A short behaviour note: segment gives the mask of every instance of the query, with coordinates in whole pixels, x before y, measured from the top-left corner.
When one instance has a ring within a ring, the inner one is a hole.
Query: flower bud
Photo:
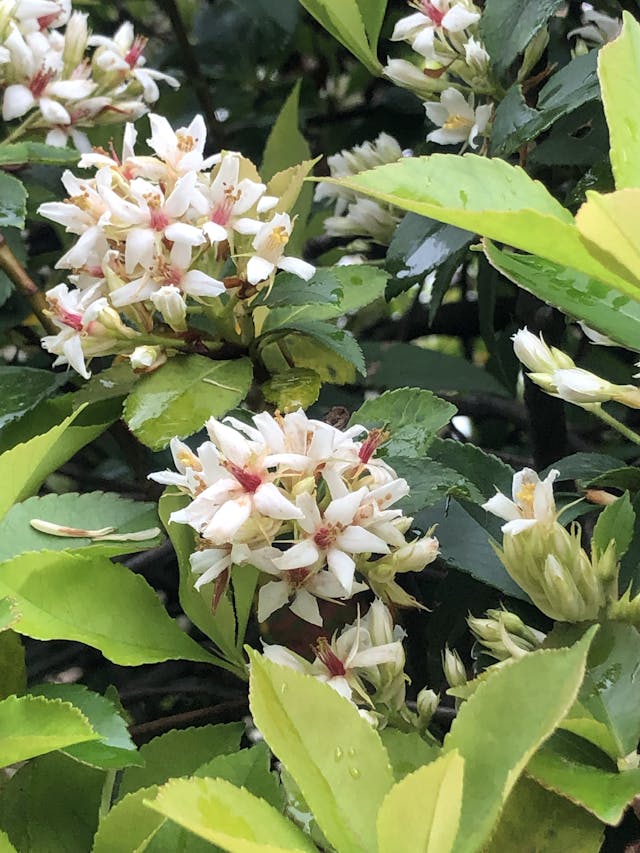
[[[88,36],[87,17],[86,13],[75,11],[70,17],[65,30],[64,37],[64,43],[63,58],[65,69],[70,73],[80,65],[83,61],[87,46]]]
[[[428,726],[439,704],[439,696],[432,689],[424,688],[418,693],[417,700],[417,708],[420,724],[424,729]]]
[[[427,96],[439,91],[443,91],[449,84],[443,81],[427,77],[420,68],[406,60],[388,58],[383,70],[384,76],[397,85],[410,89],[420,96]]]
[[[396,572],[402,573],[409,572],[419,572],[436,559],[439,552],[439,542],[435,537],[425,536],[398,549],[393,555],[393,564]]]
[[[640,390],[638,387],[631,385],[613,385],[612,389],[611,399],[628,407],[636,409],[640,409]]]
[[[148,373],[153,371],[159,367],[167,361],[167,356],[161,347],[155,346],[139,346],[133,351],[129,357],[131,365],[134,371],[138,373]]]
[[[487,612],[487,619],[478,619],[470,616],[467,621],[472,632],[487,653],[500,661],[512,658],[518,659],[529,652],[539,648],[546,635],[527,626],[517,615],[503,609],[492,609]]]
[[[525,327],[517,332],[512,336],[513,346],[516,357],[533,373],[552,373],[562,368],[575,367],[573,360],[563,352],[546,344],[541,336],[536,336]]]
[[[467,684],[467,676],[465,667],[457,651],[450,649],[447,644],[442,654],[442,664],[445,678],[450,687],[458,687]]]
[[[101,308],[96,318],[97,322],[103,327],[104,331],[111,333],[111,336],[130,338],[135,337],[137,333],[132,329],[124,324],[120,315],[115,309],[107,305]],[[88,330],[91,335],[93,333],[91,327]]]
[[[151,300],[156,308],[161,314],[166,323],[175,331],[185,331],[187,327],[186,320],[186,306],[180,290],[173,285],[164,285],[157,292],[151,295]]]
[[[575,367],[556,370],[551,377],[551,381],[555,387],[557,395],[564,400],[578,405],[607,402],[612,399],[616,386],[592,373],[581,368]]]

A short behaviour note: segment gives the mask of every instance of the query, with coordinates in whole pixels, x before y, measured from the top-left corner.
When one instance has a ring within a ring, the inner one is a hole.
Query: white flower
[[[324,221],[324,231],[331,236],[350,236],[368,238],[381,245],[388,246],[402,217],[402,213],[371,199],[360,197],[348,205],[346,214],[327,217]]]
[[[175,331],[183,331],[187,329],[186,316],[186,305],[179,289],[173,285],[170,285],[162,287],[150,297],[155,307],[161,314],[165,322]]]
[[[482,43],[471,36],[465,45],[465,60],[469,66],[478,72],[485,73],[490,62],[490,57]]]
[[[570,368],[575,366],[573,360],[563,352],[547,345],[541,335],[537,336],[532,333],[525,327],[514,334],[512,338],[515,356],[533,373],[552,373],[561,368]]]
[[[147,139],[147,143],[161,160],[178,176],[185,174],[190,171],[200,171],[209,167],[214,161],[215,157],[204,158],[203,153],[206,140],[206,125],[202,115],[196,115],[189,125],[174,131],[166,118],[155,114],[150,114],[149,118],[151,129],[151,136]]]
[[[207,221],[203,224],[202,229],[211,243],[232,239],[232,230],[240,218],[256,205],[265,192],[266,185],[245,178],[239,181],[240,159],[237,154],[226,154],[222,159],[215,176],[208,187],[200,185],[199,190],[191,202],[199,214],[207,217]],[[256,222],[256,227],[260,227],[262,223]]]
[[[276,576],[278,580],[270,581],[262,586],[259,593],[257,617],[260,622],[266,621],[271,614],[288,604],[290,610],[301,619],[311,624],[319,626],[323,624],[317,600],[334,601],[349,597],[343,587],[333,574],[326,570],[314,571],[308,568],[301,568],[290,570],[280,570],[276,568],[277,557],[273,557],[271,566],[262,565],[262,570]],[[354,583],[353,593],[366,590],[366,584]],[[279,556],[282,552],[272,549]]]
[[[242,543],[229,545],[219,548],[209,548],[195,551],[190,557],[190,565],[193,573],[199,575],[194,585],[196,590],[217,579],[234,565],[238,566],[251,564],[259,568],[263,564],[270,561],[274,553],[278,553],[276,549],[269,547],[253,549]]]
[[[365,487],[331,501],[321,515],[315,497],[307,493],[297,496],[296,504],[302,513],[297,522],[306,535],[273,562],[279,570],[292,570],[307,567],[316,567],[325,562],[342,586],[345,593],[351,594],[355,569],[354,554],[376,553],[389,554],[389,547],[386,541],[356,522],[356,516],[369,492]]]
[[[559,475],[559,470],[552,469],[542,482],[536,472],[527,467],[513,476],[512,501],[499,491],[483,505],[484,509],[508,522],[502,528],[503,533],[514,535],[537,524],[549,525],[554,523],[557,515],[553,491],[553,483]]]
[[[584,323],[579,321],[578,324],[586,336],[592,344],[600,346],[618,346],[618,344],[610,338],[592,328],[591,328]]]
[[[315,273],[315,267],[301,259],[284,256],[284,249],[290,238],[293,226],[289,215],[285,213],[276,213],[269,222],[263,224],[247,219],[241,219],[236,224],[236,229],[242,233],[254,233],[253,248],[255,252],[251,257],[247,265],[247,278],[250,283],[255,285],[269,278],[277,268],[290,272],[308,281]]]
[[[477,23],[482,15],[470,3],[447,0],[434,0],[430,2],[422,0],[419,5],[420,11],[398,20],[390,40],[409,42],[415,51],[428,58],[433,58],[434,30],[438,28],[450,33],[458,33]]]
[[[613,384],[582,368],[574,367],[557,370],[551,375],[551,382],[555,387],[557,396],[568,402],[580,404],[600,403],[610,401],[614,395],[617,388]]]
[[[611,17],[595,10],[592,4],[588,3],[581,3],[581,14],[582,26],[569,32],[567,36],[569,38],[576,36],[598,45],[603,45],[613,40],[620,34],[622,27],[622,21],[618,18]]]
[[[410,89],[420,96],[427,97],[432,94],[434,89],[433,81],[429,79],[421,68],[409,61],[402,59],[387,57],[387,62],[383,69],[383,74],[396,85]]]
[[[450,87],[442,92],[439,103],[435,102],[428,102],[424,104],[427,116],[434,124],[438,125],[440,129],[430,132],[427,136],[427,140],[443,145],[450,145],[460,143],[468,144],[473,148],[477,148],[476,137],[484,134],[490,119],[492,108],[490,104],[479,106],[474,109],[471,97],[468,102],[457,89]]]

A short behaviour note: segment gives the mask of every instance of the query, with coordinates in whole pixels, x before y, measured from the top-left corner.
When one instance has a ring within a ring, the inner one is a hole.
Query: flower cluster
[[[328,201],[335,204],[334,214],[324,219],[324,230],[329,236],[363,238],[385,246],[390,244],[394,232],[404,213],[393,206],[380,203],[337,185],[321,181],[316,188],[315,201]],[[368,141],[349,150],[343,150],[327,158],[331,178],[345,178],[375,167],[397,161],[408,153],[403,151],[395,138],[386,133],[382,133],[372,142]]]
[[[515,475],[513,481],[513,501],[499,492],[484,504],[484,508],[508,522],[501,528],[504,535],[502,549],[497,549],[500,558],[508,572],[542,612],[558,621],[579,622],[598,618],[617,597],[618,565],[614,539],[602,554],[593,546],[590,557],[581,545],[581,528],[575,523],[568,532],[558,521],[552,484],[559,475],[558,470],[552,470],[542,482],[532,469],[525,469]]]
[[[144,54],[147,38],[136,36],[130,22],[123,23],[113,37],[90,34],[87,23],[87,14],[72,11],[70,0],[3,0],[0,4],[0,86],[3,90],[2,115],[5,121],[23,119],[23,124],[12,134],[13,139],[27,131],[46,130],[46,143],[64,147],[69,139],[78,150],[89,151],[90,144],[83,129],[102,124],[115,124],[139,118],[159,96],[158,81],[164,81],[176,89],[179,84],[173,77],[146,67]]]
[[[482,651],[499,662],[521,658],[530,652],[540,648],[546,638],[546,634],[527,625],[520,617],[504,608],[488,610],[484,618],[468,617],[467,623],[479,646]]]
[[[418,571],[437,557],[438,541],[429,536],[407,543],[405,536],[412,522],[395,504],[409,492],[407,482],[397,477],[391,466],[374,454],[385,436],[378,429],[368,433],[359,425],[343,431],[325,423],[309,419],[302,410],[283,415],[256,414],[251,425],[232,418],[207,421],[209,439],[194,452],[177,438],[171,442],[177,470],[151,474],[156,482],[176,486],[191,499],[186,507],[172,514],[170,521],[190,525],[198,534],[197,547],[190,560],[198,589],[213,583],[209,593],[216,601],[225,589],[232,571],[242,571],[242,565],[253,565],[262,573],[257,615],[261,623],[284,606],[307,622],[321,627],[323,621],[317,600],[340,602],[372,587],[381,599],[407,605],[416,604],[395,581],[396,572]]]
[[[315,659],[311,662],[280,645],[264,645],[264,656],[277,663],[310,675],[326,683],[343,696],[357,705],[363,706],[368,717],[372,723],[378,724],[390,714],[404,712],[406,676],[404,672],[405,658],[402,642],[405,633],[401,627],[394,624],[389,610],[380,599],[375,599],[363,617],[359,617],[354,623],[346,626],[329,640],[322,636],[315,646]]]
[[[136,132],[132,124],[126,125],[122,154],[97,150],[83,155],[78,165],[97,170],[92,178],[80,178],[66,170],[62,180],[69,197],[64,201],[41,204],[39,212],[78,238],[55,266],[72,271],[69,277],[76,291],[61,285],[47,294],[51,315],[61,333],[43,338],[43,347],[59,356],[56,364],[70,363],[79,374],[88,377],[85,359],[102,352],[131,356],[135,366],[149,369],[167,357],[153,332],[164,328],[177,339],[187,331],[187,317],[190,301],[206,304],[227,291],[227,287],[257,289],[270,284],[277,267],[308,279],[315,271],[311,265],[283,254],[294,224],[288,214],[279,210],[280,198],[269,195],[253,164],[235,152],[204,156],[206,131],[203,118],[197,115],[189,125],[174,131],[164,117],[150,114],[151,135],[147,141],[154,156],[135,155]],[[235,264],[235,275],[220,279],[224,265],[230,261]]]
[[[411,45],[414,62],[403,59],[389,59],[385,69],[386,76],[397,84],[411,89],[422,98],[428,98],[435,93],[441,92],[440,101],[426,100],[425,105],[427,116],[437,128],[427,135],[427,140],[442,145],[460,144],[476,148],[478,136],[487,135],[492,111],[491,103],[475,105],[474,94],[491,95],[495,88],[491,77],[490,58],[479,36],[480,9],[470,0],[416,0],[410,4],[416,8],[415,12],[397,21],[391,40],[405,42]],[[466,99],[460,89],[473,93]]]
[[[640,389],[632,384],[622,385],[614,384],[584,369],[577,367],[572,359],[568,355],[554,347],[549,347],[540,336],[536,336],[524,328],[513,336],[514,350],[517,357],[529,370],[528,377],[548,394],[585,408],[597,406],[605,402],[615,401],[631,408],[640,408]]]

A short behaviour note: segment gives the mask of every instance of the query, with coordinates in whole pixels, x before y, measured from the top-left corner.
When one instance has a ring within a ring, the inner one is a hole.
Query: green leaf
[[[581,805],[605,823],[617,826],[631,800],[640,793],[640,770],[635,769],[618,772],[611,770],[605,770],[589,761],[588,757],[583,757],[579,748],[570,746],[566,738],[555,736],[532,757],[526,772],[542,785]]]
[[[497,457],[471,444],[449,439],[443,440],[436,437],[428,449],[430,458],[460,473],[477,488],[485,500],[493,496],[497,489],[508,495],[511,491],[514,471],[512,467]]]
[[[404,732],[387,726],[380,733],[381,740],[389,756],[396,782],[401,780],[410,773],[435,760],[440,752],[439,747],[429,744],[416,731]]]
[[[433,350],[426,349],[414,344],[396,343],[382,344],[365,342],[362,346],[366,361],[370,366],[367,379],[367,385],[374,388],[387,389],[410,386],[423,388],[436,392],[440,391],[465,393],[474,391],[504,396],[508,393],[502,384],[486,371],[457,356],[452,356]]]
[[[11,843],[8,836],[0,830],[0,853],[17,853],[16,849]]]
[[[273,663],[250,651],[251,665],[250,688],[250,706],[256,724],[272,750],[298,785],[318,824],[330,843],[342,853],[369,853],[376,848],[375,821],[379,806],[392,785],[393,779],[387,755],[376,731],[360,717],[356,708],[329,687],[311,677]]]
[[[139,541],[129,540],[120,542],[106,541],[95,541],[85,537],[59,537],[36,530],[30,524],[31,519],[40,519],[61,525],[83,529],[114,526],[118,534],[137,532],[160,526],[155,504],[131,500],[114,493],[96,492],[81,494],[71,492],[63,494],[51,494],[40,497],[33,497],[13,506],[0,522],[0,561],[10,559],[24,552],[33,551],[81,550],[84,555],[115,556],[152,548],[164,541],[161,532],[154,538]]]
[[[319,341],[300,334],[291,333],[281,338],[276,342],[272,342],[261,348],[261,355],[267,364],[267,351],[273,358],[273,347],[276,347],[283,361],[274,369],[267,365],[274,373],[288,369],[289,364],[294,364],[298,370],[305,369],[312,370],[318,374],[322,381],[340,385],[353,383],[356,379],[356,369],[353,363],[337,354],[333,348],[329,348]],[[282,351],[286,352],[287,358],[282,357]]]
[[[291,310],[284,308],[278,308],[270,312],[264,325],[260,341],[284,332],[297,332],[308,338],[314,340],[343,359],[351,363],[361,375],[365,375],[365,364],[361,349],[350,331],[338,329],[329,323],[309,320],[301,320],[294,316]]]
[[[542,472],[542,476],[546,476],[552,467],[560,471],[559,481],[574,479],[586,485],[590,483],[597,477],[619,466],[620,460],[613,456],[602,454],[579,452],[566,457],[553,463],[549,468]]]
[[[36,758],[24,766],[0,790],[0,824],[20,853],[77,853],[90,850],[98,821],[98,815],[105,776],[104,772],[75,761],[61,753],[54,753]]]
[[[164,784],[169,778],[191,775],[199,768],[216,757],[234,753],[239,749],[244,727],[242,723],[226,723],[170,731],[149,741],[140,748],[139,755],[143,762],[143,766],[127,768],[123,771],[118,791],[119,799],[142,788]]]
[[[603,47],[598,53],[598,70],[602,91],[602,98],[610,136],[610,157],[617,188],[640,187],[640,95],[638,91],[638,80],[640,76],[640,26],[630,13],[624,11],[622,33],[618,38]]]
[[[27,192],[22,182],[4,171],[0,171],[0,228],[23,228],[25,223]]]
[[[592,255],[583,244],[571,214],[556,201],[540,183],[531,179],[521,167],[511,166],[499,158],[489,159],[472,154],[458,155],[435,154],[428,157],[409,158],[346,178],[330,181],[394,205],[482,235],[570,267],[606,282],[631,296],[637,295],[639,287],[611,270]]]
[[[59,376],[48,371],[18,366],[0,367],[0,384],[3,393],[0,402],[0,429],[8,423],[20,417],[26,412],[32,409],[42,400],[54,392],[59,384]]]
[[[318,398],[322,383],[321,377],[316,371],[306,368],[291,368],[285,373],[278,373],[273,376],[261,386],[262,393],[267,401],[274,404],[276,408],[283,412],[295,411],[299,408],[308,409]]]
[[[632,540],[635,521],[635,513],[631,504],[629,493],[627,491],[613,503],[605,507],[599,516],[594,529],[592,540],[601,554],[605,551],[611,540],[615,540],[617,556],[619,560],[626,552]]]
[[[222,778],[238,787],[243,787],[251,793],[267,802],[275,808],[282,812],[283,804],[283,799],[277,774],[271,771],[272,756],[266,744],[262,742],[248,748],[229,754],[217,756],[210,761],[198,768],[194,775],[201,777]]]
[[[93,418],[92,407],[82,406],[42,434],[37,435],[0,454],[0,481],[4,485],[0,494],[0,518],[2,518],[13,504],[30,496],[37,491],[47,476],[58,468],[81,448],[103,432],[111,422],[110,418],[104,421],[105,411],[96,412],[98,419]]]
[[[516,5],[509,0],[487,0],[480,23],[481,31],[494,68],[499,75],[503,75],[536,34],[563,4],[563,0],[523,0]]]
[[[122,665],[138,665],[174,659],[184,659],[218,664],[218,659],[209,654],[178,627],[165,611],[153,590],[141,576],[133,573],[122,564],[114,563],[105,558],[60,552],[41,551],[22,555],[2,564],[0,576],[0,595],[9,595],[15,602],[22,616],[15,629],[21,634],[42,640],[61,639],[78,641],[99,649],[109,660]]]
[[[5,166],[41,163],[51,165],[66,165],[78,163],[79,152],[71,148],[62,148],[45,144],[41,142],[28,141],[23,142],[4,144],[0,147],[0,165]]]
[[[403,849],[425,853],[448,853],[452,850],[459,824],[463,792],[464,759],[456,752],[452,751],[407,776],[390,790],[380,808],[377,820],[379,853],[398,853],[400,838]]]
[[[134,744],[129,735],[127,724],[114,703],[106,697],[88,690],[83,684],[44,684],[30,689],[30,695],[59,700],[70,703],[84,714],[95,732],[99,735],[100,740],[67,747],[64,751],[71,757],[95,767],[108,769],[113,768],[117,769],[133,764],[141,763]]]
[[[221,417],[241,402],[249,390],[252,379],[251,361],[244,358],[232,361],[216,361],[197,355],[174,357],[159,369],[143,377],[137,384],[125,402],[124,417],[130,429],[142,443],[154,450],[164,449],[174,436],[185,437],[199,431],[209,417]]]
[[[623,758],[636,749],[640,736],[640,716],[637,711],[640,706],[640,685],[637,679],[637,668],[640,657],[640,635],[634,627],[622,622],[611,622],[603,624],[590,649],[584,681],[579,698],[580,702],[596,719],[607,727],[618,751],[616,757]]]
[[[488,240],[484,244],[484,252],[492,266],[510,280],[574,318],[583,321],[590,327],[606,335],[626,347],[633,349],[637,348],[640,332],[640,306],[635,298],[631,298],[613,289],[603,282],[577,271],[541,258],[501,250]]]
[[[562,853],[597,853],[601,850],[603,828],[600,822],[562,797],[548,791],[524,775],[519,780],[508,798],[496,829],[482,853]]]
[[[331,267],[331,273],[338,281],[343,291],[342,296],[337,307],[326,305],[315,307],[311,309],[313,316],[319,319],[332,319],[344,314],[353,313],[379,299],[384,297],[386,285],[389,275],[386,271],[376,267],[365,265],[355,264]]]
[[[461,707],[444,744],[445,754],[457,750],[465,760],[463,801],[460,825],[454,849],[457,853],[476,851],[485,843],[512,788],[532,755],[554,730],[569,710],[577,695],[584,673],[588,649],[596,629],[592,628],[583,639],[568,649],[536,651],[492,674]],[[502,715],[497,710],[509,708],[510,719],[517,720],[517,725],[505,727]]]
[[[93,729],[85,715],[70,703],[59,700],[27,695],[22,697],[10,696],[0,702],[0,768],[5,766],[85,741],[96,740],[99,736]]]
[[[411,515],[438,504],[444,497],[451,496],[481,504],[484,499],[473,483],[457,471],[432,460],[416,457],[410,458],[395,456],[392,461],[397,474],[408,482],[411,492],[398,503],[407,514]]]
[[[0,634],[0,699],[4,699],[13,694],[22,694],[26,689],[27,678],[26,673],[24,648],[20,637],[14,630],[3,630]],[[20,616],[13,607],[10,613],[14,624]],[[9,599],[2,599],[3,603],[9,601]]]
[[[182,508],[189,502],[187,497],[167,489],[160,500],[159,507],[160,516],[174,546],[178,560],[179,572],[179,597],[181,607],[192,622],[217,645],[223,655],[244,670],[244,661],[241,650],[236,645],[236,624],[234,612],[228,594],[220,598],[215,614],[210,605],[213,597],[213,581],[196,590],[194,586],[195,579],[188,559],[195,549],[195,532],[189,525],[170,523],[169,518],[172,512]]]
[[[456,500],[448,500],[421,513],[416,522],[424,531],[437,524],[437,536],[440,546],[440,555],[447,563],[481,581],[513,597],[528,600],[526,595],[507,573],[490,544],[490,531],[470,514],[470,505],[463,506]]]
[[[415,388],[403,388],[386,392],[374,399],[367,401],[351,416],[350,425],[361,424],[366,426],[383,428],[390,433],[389,441],[385,446],[385,455],[390,457],[401,456],[411,458],[422,457],[440,429],[447,425],[457,410],[455,406],[437,397],[429,391]]]
[[[260,170],[260,175],[265,182],[269,180],[277,173],[288,167],[310,159],[311,153],[309,146],[299,129],[299,101],[301,78],[296,83],[283,105],[267,140]]]
[[[332,36],[349,50],[375,76],[382,74],[382,67],[375,53],[375,40],[368,42],[367,31],[372,35],[379,26],[381,1],[371,0],[342,0],[338,8],[333,0],[299,0],[303,6]],[[366,29],[363,19],[367,14],[372,15]]]
[[[331,268],[325,269],[319,268],[307,282],[292,273],[282,272],[277,275],[272,288],[261,290],[251,304],[252,308],[264,305],[270,308],[324,303],[337,304],[343,293],[340,283],[334,274]]]
[[[155,798],[146,802],[149,807],[198,835],[232,853],[255,853],[263,849],[267,853],[276,853],[284,850],[310,852],[316,849],[306,835],[269,804],[245,790],[221,779],[192,778],[188,779],[173,779],[160,788]]]
[[[134,373],[129,360],[121,363],[112,365],[99,373],[94,373],[88,381],[77,391],[73,393],[72,404],[74,409],[85,403],[94,403],[109,399],[126,397],[141,378],[141,374]]]
[[[147,843],[161,828],[166,823],[166,819],[146,806],[145,801],[152,799],[157,793],[159,786],[155,785],[129,793],[117,802],[101,820],[93,842],[92,853],[130,853],[147,849]]]

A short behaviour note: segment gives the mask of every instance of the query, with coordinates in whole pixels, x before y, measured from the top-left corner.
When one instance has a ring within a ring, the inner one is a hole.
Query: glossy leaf
[[[15,365],[10,367],[0,367],[0,385],[2,389],[2,397],[0,401],[0,429],[8,423],[20,417],[26,412],[34,408],[40,401],[54,392],[59,384],[58,376],[48,371]]]
[[[90,850],[98,822],[98,815],[105,776],[104,772],[80,763],[61,753],[51,753],[28,761],[0,790],[0,825],[8,834],[20,853],[77,853]]]
[[[213,595],[213,582],[206,584],[199,591],[194,588],[194,578],[189,559],[195,548],[195,532],[189,525],[169,523],[170,514],[185,506],[188,500],[185,496],[170,490],[166,490],[159,503],[160,516],[174,546],[178,560],[179,572],[179,597],[181,606],[191,621],[217,645],[224,657],[238,664],[244,669],[244,662],[241,652],[236,643],[236,624],[234,612],[228,595],[222,596],[214,614],[211,607]]]
[[[569,710],[577,695],[584,673],[588,649],[596,629],[591,629],[585,637],[569,649],[547,650],[534,652],[491,675],[461,707],[444,744],[445,754],[457,750],[465,760],[463,803],[459,830],[454,849],[458,853],[475,851],[486,841],[509,794],[532,755],[554,730]],[[504,715],[519,722],[516,726],[504,727]]]
[[[23,697],[10,696],[0,702],[0,767],[2,767],[75,744],[98,739],[99,735],[94,731],[87,718],[80,710],[69,703],[60,700],[28,695]]]
[[[139,789],[164,784],[169,778],[191,775],[200,767],[216,757],[234,753],[240,748],[240,743],[244,728],[242,723],[228,723],[226,724],[208,725],[178,730],[176,729],[154,738],[139,748],[139,754],[144,764],[139,767],[129,767],[123,771],[117,797],[121,798]]]
[[[387,392],[372,400],[367,401],[351,416],[350,425],[361,424],[370,428],[381,428],[389,432],[389,438],[380,454],[386,456],[422,457],[440,429],[447,425],[457,411],[455,406],[437,397],[429,391],[419,389],[403,388]]]
[[[621,35],[598,52],[598,72],[602,89],[602,98],[609,129],[611,150],[610,157],[617,188],[640,187],[640,95],[638,91],[638,79],[640,75],[640,26],[630,13],[624,12],[623,17],[623,27]]]
[[[635,521],[635,513],[631,504],[628,492],[626,492],[613,503],[605,507],[599,517],[594,529],[592,540],[602,554],[605,551],[611,540],[615,540],[617,556],[619,560],[626,552],[632,540]]]
[[[379,27],[381,2],[374,0],[343,0],[338,8],[332,0],[299,0],[306,10],[336,39],[355,55],[372,74],[379,75],[383,69],[375,54],[375,38],[370,45],[364,20],[368,15],[371,22],[366,25],[371,35],[375,35],[375,28]],[[371,9],[375,9],[375,15],[371,16]]]
[[[394,456],[392,462],[394,469],[398,475],[406,480],[410,487],[410,493],[398,502],[398,506],[402,507],[406,514],[413,515],[428,507],[433,507],[446,497],[451,496],[477,503],[482,502],[483,498],[474,485],[460,472],[432,460],[418,457],[406,457]]]
[[[490,159],[471,154],[459,155],[436,154],[428,157],[409,158],[333,182],[397,206],[479,234],[576,269],[608,283],[632,296],[638,293],[638,286],[609,269],[591,254],[583,244],[570,213],[557,202],[539,182],[533,180],[521,169],[496,158]]]
[[[487,0],[483,12],[480,25],[485,44],[498,74],[503,74],[526,47],[538,31],[555,13],[562,5],[562,0],[525,0],[517,5],[507,0]]]
[[[199,431],[209,417],[221,417],[243,400],[251,384],[252,372],[250,360],[244,358],[232,361],[217,361],[196,355],[174,357],[159,369],[140,380],[125,402],[124,417],[130,429],[142,443],[156,450],[166,447],[174,436],[185,437]]]
[[[303,853],[310,853],[316,849],[306,835],[294,824],[266,802],[222,779],[200,778],[171,780],[161,787],[154,799],[145,801],[149,807],[196,834],[232,853],[257,853],[262,849],[267,853],[288,850]]]
[[[477,488],[485,499],[492,497],[497,489],[505,494],[510,494],[514,472],[512,467],[497,457],[472,444],[449,439],[443,440],[437,437],[429,447],[429,457],[437,462],[445,465],[461,474]]]
[[[0,228],[23,228],[25,223],[27,193],[24,185],[21,181],[4,171],[0,171]]]
[[[553,738],[549,743],[544,745],[532,758],[527,768],[527,773],[547,788],[555,791],[585,808],[605,823],[615,825],[619,823],[628,805],[634,797],[640,794],[640,770],[634,769],[618,772],[613,769],[605,770],[584,759],[576,748],[568,751],[561,738]]]
[[[283,798],[277,772],[271,772],[272,755],[264,741],[249,748],[228,754],[219,755],[199,767],[193,775],[200,777],[223,778],[238,787],[243,787],[251,793],[267,802],[279,811],[283,810]]]
[[[36,435],[4,452],[0,457],[0,481],[3,485],[0,495],[0,518],[2,518],[13,504],[30,496],[37,491],[47,476],[75,454],[80,448],[102,433],[112,421],[102,419],[106,416],[101,410],[95,420],[89,407],[82,406],[42,434]]]
[[[0,699],[4,699],[13,694],[19,695],[25,692],[27,680],[25,661],[25,653],[21,638],[15,631],[3,629],[0,633]],[[19,618],[18,612],[13,607],[10,612],[13,618],[13,625]],[[3,604],[9,599],[2,599]]]
[[[497,826],[488,845],[483,849],[483,853],[567,853],[597,853],[601,849],[603,830],[602,824],[592,816],[563,797],[548,791],[526,776],[522,776],[509,796]]]
[[[147,844],[163,825],[167,821],[164,817],[146,806],[145,802],[154,798],[159,786],[153,785],[125,795],[113,806],[101,820],[93,842],[91,853],[131,853],[131,851],[142,851],[147,849]]]
[[[129,734],[126,722],[113,702],[105,696],[90,691],[82,684],[44,684],[30,689],[30,695],[59,700],[70,703],[84,714],[95,732],[99,735],[100,740],[68,746],[64,750],[70,757],[99,768],[118,768],[141,763],[135,746]]]
[[[53,494],[30,498],[14,506],[0,522],[0,562],[28,551],[82,550],[83,555],[115,556],[152,548],[160,544],[164,537],[160,531],[156,537],[144,540],[108,541],[97,541],[84,537],[60,537],[38,531],[30,525],[32,518],[81,529],[115,527],[117,534],[132,533],[161,527],[155,504],[127,499],[115,493],[94,492],[82,494],[70,492],[63,494]]]
[[[640,247],[633,224],[640,215],[640,188],[628,188],[604,195],[591,191],[587,191],[587,200],[581,207],[576,216],[576,223],[582,238],[593,255],[597,257],[620,275],[637,283],[640,279]]]
[[[68,165],[77,163],[79,156],[79,152],[72,148],[62,148],[35,141],[23,141],[15,143],[3,144],[0,149],[0,163],[3,167],[39,163],[50,165]]]
[[[485,254],[492,266],[512,281],[547,302],[628,348],[637,350],[640,331],[640,306],[637,301],[609,287],[603,282],[569,268],[551,262],[542,258],[500,250],[491,241],[484,241]]]
[[[265,305],[271,308],[301,305],[328,303],[337,305],[343,294],[342,288],[332,269],[318,269],[311,279],[305,281],[292,273],[282,272],[277,275],[272,288],[260,291],[252,302],[252,306],[258,306]]]
[[[297,783],[318,824],[330,843],[343,853],[368,853],[375,848],[375,821],[380,804],[394,782],[387,754],[376,731],[360,717],[356,708],[329,687],[311,677],[268,661],[255,652],[251,652],[250,707],[256,724],[274,753]],[[311,731],[315,732],[312,738],[306,734]]]
[[[386,726],[380,733],[381,740],[389,756],[396,782],[401,780],[410,773],[435,760],[438,756],[440,751],[439,747],[426,742],[416,731],[406,732]]]
[[[378,849],[380,853],[398,853],[402,850],[414,850],[423,853],[448,853],[452,850],[459,824],[463,793],[464,760],[456,751],[452,751],[410,774],[392,788],[383,801],[377,818],[378,838]]]
[[[381,344],[365,342],[363,348],[366,360],[370,366],[366,384],[370,387],[380,389],[391,389],[408,386],[424,388],[436,392],[443,391],[464,393],[474,391],[506,396],[508,391],[490,373],[460,358],[433,350],[425,349],[414,344],[398,343]]]
[[[96,647],[109,659],[122,665],[137,665],[173,659],[185,659],[213,663],[218,662],[178,627],[165,611],[153,590],[141,576],[134,574],[122,564],[114,563],[105,558],[60,552],[40,551],[19,556],[3,563],[0,575],[0,595],[8,595],[15,600],[22,617],[15,627],[20,634],[42,640],[53,639],[75,640]]]
[[[297,410],[299,408],[308,409],[318,398],[322,383],[320,375],[314,370],[307,368],[291,368],[285,372],[275,374],[260,387],[266,400],[274,405],[279,410],[284,413]]]

